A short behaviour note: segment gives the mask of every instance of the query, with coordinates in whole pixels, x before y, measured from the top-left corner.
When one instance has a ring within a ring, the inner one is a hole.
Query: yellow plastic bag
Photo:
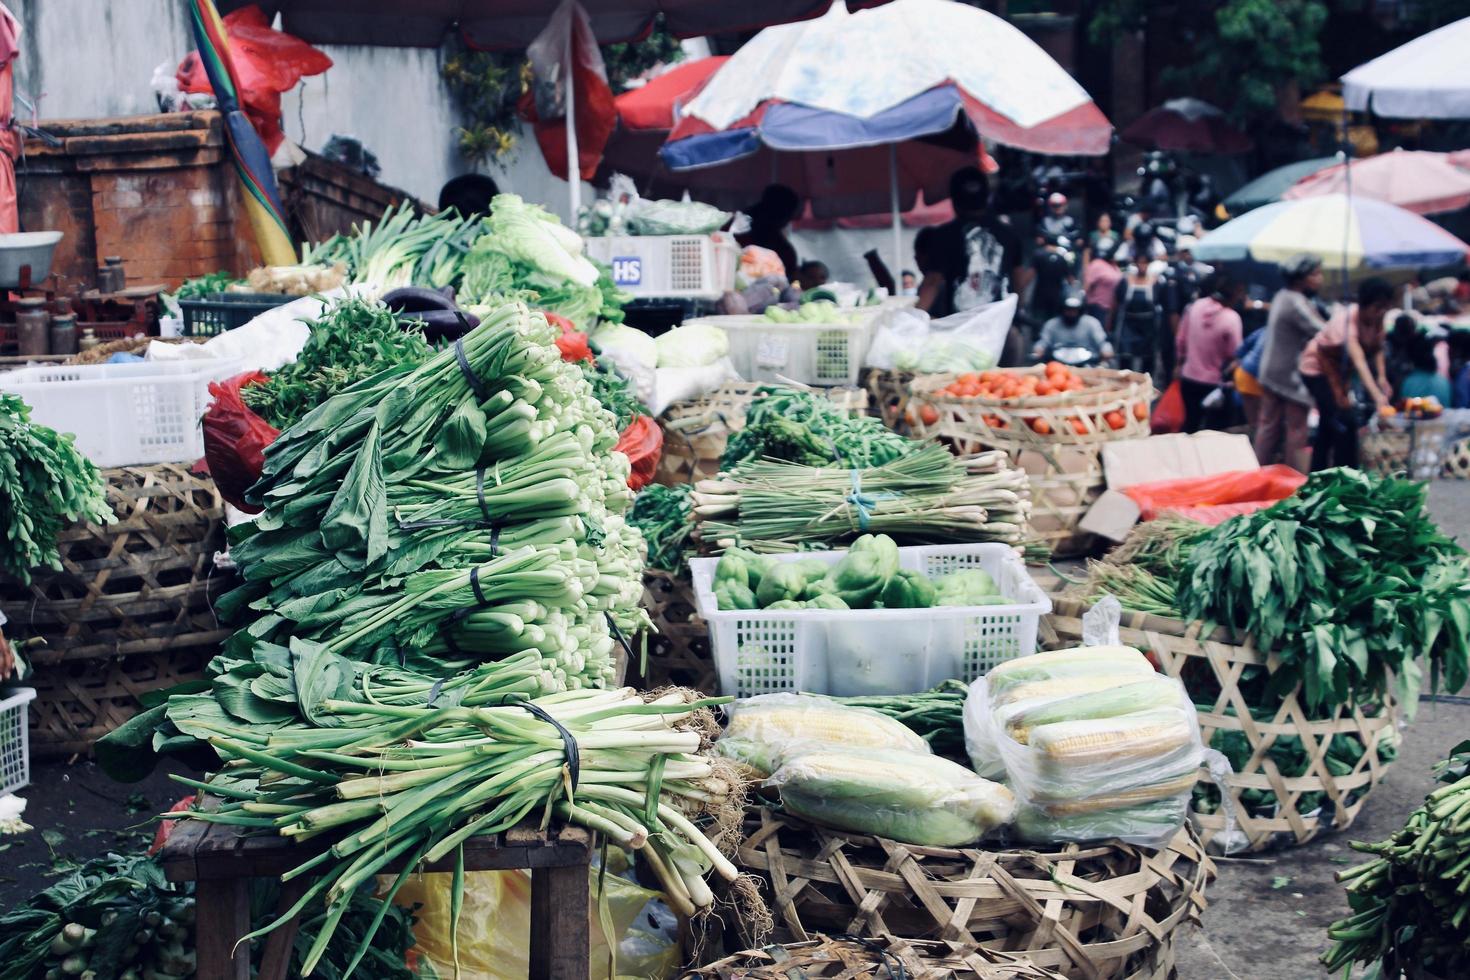
[[[521,980],[529,973],[530,871],[467,872],[458,935],[460,980]],[[618,977],[652,980],[671,975],[679,964],[678,946],[654,926],[648,906],[662,894],[644,888],[614,872],[627,865],[613,849],[603,883],[605,907],[619,945],[616,966]],[[418,904],[414,950],[447,980],[455,975],[451,941],[451,874],[412,875],[399,892],[394,903],[404,906]],[[598,869],[592,868],[589,878],[590,980],[608,980],[608,948],[597,903]]]

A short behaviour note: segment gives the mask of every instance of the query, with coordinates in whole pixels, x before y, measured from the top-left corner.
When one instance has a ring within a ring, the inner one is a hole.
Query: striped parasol
[[[246,210],[266,265],[289,265],[296,263],[296,255],[287,230],[284,212],[268,154],[259,136],[240,107],[238,78],[230,53],[224,25],[211,0],[189,0],[191,24],[202,63],[209,78],[224,125],[224,130],[233,163],[242,185]]]

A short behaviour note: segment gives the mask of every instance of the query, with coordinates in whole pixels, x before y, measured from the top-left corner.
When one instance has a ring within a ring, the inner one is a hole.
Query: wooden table
[[[247,836],[243,829],[186,819],[168,838],[158,857],[169,881],[196,881],[197,976],[211,980],[250,980],[250,957],[247,943],[235,949],[238,939],[250,931],[249,885],[252,878],[280,876],[320,851],[278,836]],[[532,879],[529,977],[533,980],[586,980],[589,974],[588,866],[591,853],[591,837],[584,829],[571,827],[545,832],[523,825],[503,834],[471,838],[463,845],[466,871],[530,869]],[[258,980],[285,980],[297,927],[295,918],[268,934]],[[278,909],[287,910],[309,888],[309,877],[301,876],[283,884]],[[452,872],[453,856],[422,868],[428,872]],[[400,863],[379,873],[395,874],[403,869]]]

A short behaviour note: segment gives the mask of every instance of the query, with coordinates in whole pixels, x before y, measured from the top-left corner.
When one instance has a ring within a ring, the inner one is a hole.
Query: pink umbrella
[[[1249,137],[1228,123],[1222,111],[1216,107],[1199,99],[1186,97],[1170,100],[1144,114],[1127,127],[1121,134],[1123,139],[1136,145],[1167,151],[1203,154],[1237,154],[1249,151],[1254,146]]]
[[[1283,199],[1293,200],[1324,195],[1345,193],[1388,202],[1421,215],[1455,211],[1470,204],[1470,174],[1454,165],[1452,155],[1432,152],[1395,150],[1391,152],[1332,166],[1301,179],[1283,194]]]

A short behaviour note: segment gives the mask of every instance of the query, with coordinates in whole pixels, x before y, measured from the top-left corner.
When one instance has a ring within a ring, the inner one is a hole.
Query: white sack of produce
[[[150,344],[145,355],[148,361],[172,361],[196,359],[234,359],[240,362],[239,372],[255,370],[271,372],[295,361],[311,334],[308,322],[320,319],[332,300],[351,295],[362,295],[364,291],[357,287],[343,287],[313,296],[306,296],[266,311],[236,329],[226,331],[201,344],[172,344],[156,342]]]
[[[737,701],[727,708],[732,717],[715,747],[716,752],[768,776],[780,768],[786,758],[803,751],[845,748],[854,752],[869,749],[897,750],[926,755],[931,751],[924,739],[903,724],[875,710],[843,705],[821,696],[787,693],[761,695]]]
[[[1021,802],[1016,825],[1021,837],[1042,842],[1114,838],[1157,847],[1179,828],[1204,754],[1194,707],[1180,681],[1159,675],[1139,650],[1113,645],[1046,652],[1005,662],[972,685],[964,711],[965,743],[977,772],[1003,774]]]
[[[1017,309],[1018,296],[1010,294],[1001,300],[933,321],[922,311],[900,308],[892,310],[881,316],[876,326],[876,334],[864,360],[864,366],[881,370],[916,371],[922,373],[960,372],[993,368],[998,361]]]
[[[798,816],[841,830],[871,834],[919,846],[954,847],[972,843],[1015,818],[1016,798],[1008,788],[980,777],[964,767],[940,757],[892,749],[829,748],[794,754],[776,771],[766,785],[779,788],[784,808]]]

